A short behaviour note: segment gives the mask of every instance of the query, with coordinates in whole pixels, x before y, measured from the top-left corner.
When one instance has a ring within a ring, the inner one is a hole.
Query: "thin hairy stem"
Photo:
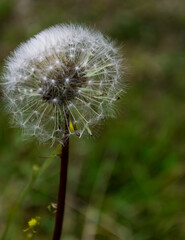
[[[53,235],[53,240],[60,240],[60,238],[62,234],[63,221],[64,217],[65,201],[66,192],[67,176],[68,165],[69,151],[69,136],[68,138],[69,131],[68,127],[69,123],[69,114],[65,112],[64,111],[65,121],[65,136],[64,145],[62,146],[62,150],[60,155],[59,155],[61,160],[60,177],[59,187],[58,194],[57,212],[56,214],[55,227]]]

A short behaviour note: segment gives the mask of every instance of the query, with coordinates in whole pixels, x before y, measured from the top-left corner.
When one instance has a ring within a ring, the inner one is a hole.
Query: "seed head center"
[[[86,79],[84,75],[83,69],[78,68],[74,67],[66,67],[64,72],[64,69],[53,69],[41,82],[40,90],[41,89],[42,89],[40,92],[42,96],[43,100],[53,104],[61,104],[61,105],[66,103],[66,101],[69,101],[75,98],[78,94],[78,89],[83,86],[83,85],[86,81]]]

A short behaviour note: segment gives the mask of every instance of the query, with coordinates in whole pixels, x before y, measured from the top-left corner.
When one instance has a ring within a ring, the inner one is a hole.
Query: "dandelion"
[[[3,76],[3,80],[4,94],[7,101],[7,109],[13,116],[13,121],[14,125],[20,125],[25,135],[35,136],[40,142],[51,141],[52,145],[56,142],[60,142],[63,146],[60,156],[61,160],[60,183],[59,188],[55,227],[53,240],[59,240],[61,235],[65,202],[69,147],[69,136],[74,135],[80,137],[87,135],[93,136],[96,131],[98,125],[105,119],[109,117],[114,117],[116,113],[115,103],[120,97],[124,91],[123,76],[123,60],[120,51],[111,40],[100,33],[90,29],[75,25],[58,25],[45,30],[35,36],[15,50],[7,60]],[[32,218],[28,229],[32,229],[32,225],[36,224]]]
[[[17,48],[7,60],[3,78],[4,80],[4,94],[7,100],[7,108],[13,115],[13,121],[14,125],[20,125],[25,135],[30,136],[35,136],[40,141],[44,141],[51,140],[53,144],[57,141],[64,143],[66,137],[66,133],[64,129],[65,121],[68,117],[68,130],[67,138],[71,135],[76,135],[80,137],[83,135],[94,135],[95,130],[102,120],[108,117],[114,117],[115,113],[115,103],[123,91],[122,76],[122,60],[119,51],[109,39],[103,37],[101,33],[78,26],[70,25],[59,25],[45,30]]]

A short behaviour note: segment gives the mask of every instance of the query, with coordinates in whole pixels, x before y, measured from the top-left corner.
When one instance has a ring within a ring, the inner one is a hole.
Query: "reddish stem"
[[[63,221],[64,217],[65,201],[66,194],[67,176],[68,168],[69,150],[69,137],[67,136],[69,132],[68,128],[69,124],[69,117],[67,113],[65,113],[66,117],[65,118],[65,129],[66,139],[64,139],[64,145],[62,146],[62,150],[60,156],[59,154],[61,161],[60,174],[60,178],[58,195],[57,212],[56,214],[55,227],[53,235],[53,240],[60,240],[62,233]]]

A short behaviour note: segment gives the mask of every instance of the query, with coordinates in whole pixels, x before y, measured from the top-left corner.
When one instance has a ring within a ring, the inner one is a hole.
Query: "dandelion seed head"
[[[102,120],[108,117],[114,117],[115,113],[115,102],[123,92],[124,88],[123,75],[123,59],[119,50],[112,41],[100,33],[90,29],[75,25],[58,25],[47,29],[38,34],[25,43],[20,45],[11,55],[7,60],[3,77],[4,83],[4,94],[7,100],[9,111],[13,113],[14,123],[21,125],[24,130],[24,134],[36,136],[41,141],[53,140],[52,142],[58,141],[63,142],[65,119],[65,111],[69,116],[69,135],[76,135],[80,137],[83,135],[92,135],[98,123]]]

